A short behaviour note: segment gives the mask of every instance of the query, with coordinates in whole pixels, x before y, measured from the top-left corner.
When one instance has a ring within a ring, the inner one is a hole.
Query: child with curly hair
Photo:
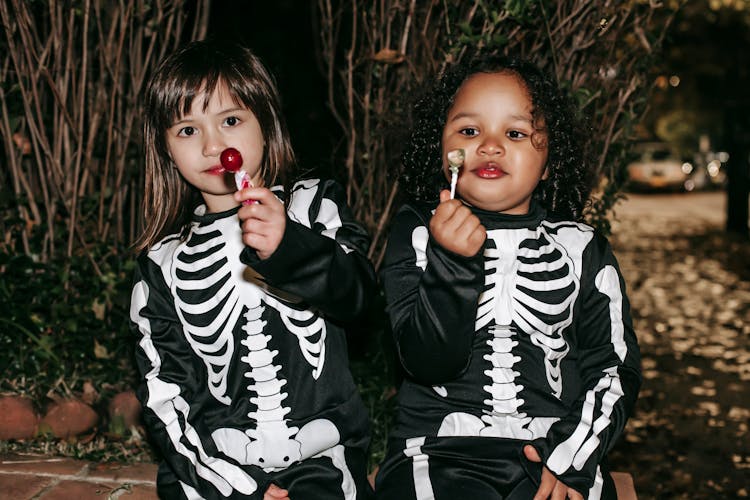
[[[451,499],[616,498],[605,457],[621,433],[632,410],[641,384],[640,357],[623,280],[607,238],[580,220],[591,190],[585,121],[579,117],[573,100],[550,78],[529,62],[490,55],[452,66],[415,105],[411,135],[403,153],[402,185],[410,199],[393,221],[381,276],[398,355],[407,376],[399,389],[396,422],[390,436],[387,456],[376,477],[377,498]],[[446,186],[458,166],[455,200]]]

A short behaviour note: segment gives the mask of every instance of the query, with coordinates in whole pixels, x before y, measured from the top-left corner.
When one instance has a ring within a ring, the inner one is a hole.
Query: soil
[[[611,241],[627,284],[634,322],[641,349],[644,381],[634,415],[629,422],[623,435],[610,454],[613,469],[632,473],[639,499],[697,499],[746,498],[750,493],[750,345],[750,243],[728,235],[723,231],[722,196],[718,193],[712,195],[632,196],[617,213]]]

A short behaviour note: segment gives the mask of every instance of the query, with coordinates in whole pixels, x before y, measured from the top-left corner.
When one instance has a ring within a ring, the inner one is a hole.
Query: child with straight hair
[[[402,158],[401,184],[411,199],[394,217],[381,275],[392,329],[406,377],[399,390],[396,419],[387,454],[374,483],[377,498],[455,500],[616,498],[605,458],[632,413],[641,382],[640,357],[622,277],[606,237],[580,220],[591,189],[586,129],[573,101],[550,78],[529,62],[495,56],[482,56],[448,69],[413,107],[413,125]],[[456,170],[455,199],[447,187]]]
[[[366,477],[366,452],[369,441],[368,415],[349,370],[344,326],[349,326],[366,310],[376,288],[374,271],[366,256],[370,238],[346,205],[343,189],[332,181],[309,179],[292,183],[295,162],[274,81],[259,59],[246,48],[216,41],[194,41],[164,60],[154,73],[146,90],[144,135],[146,158],[144,213],[145,229],[140,240],[130,314],[132,327],[139,337],[136,356],[142,381],[137,393],[144,408],[144,422],[163,457],[157,479],[159,496],[166,499],[367,499],[373,494]],[[220,158],[230,148],[250,184],[237,192],[230,166]]]

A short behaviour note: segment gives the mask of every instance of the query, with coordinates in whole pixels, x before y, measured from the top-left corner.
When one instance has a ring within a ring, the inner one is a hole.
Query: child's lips
[[[224,175],[226,171],[224,167],[220,165],[215,165],[217,166],[213,166],[206,170],[207,173],[211,175]]]
[[[502,177],[506,174],[500,167],[494,164],[487,164],[479,167],[471,171],[477,176],[484,179],[493,179]]]

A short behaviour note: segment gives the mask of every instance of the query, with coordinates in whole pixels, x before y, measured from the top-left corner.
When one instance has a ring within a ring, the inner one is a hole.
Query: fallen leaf
[[[379,51],[373,56],[373,60],[383,63],[388,64],[399,64],[405,60],[404,54],[396,50],[384,48]]]

